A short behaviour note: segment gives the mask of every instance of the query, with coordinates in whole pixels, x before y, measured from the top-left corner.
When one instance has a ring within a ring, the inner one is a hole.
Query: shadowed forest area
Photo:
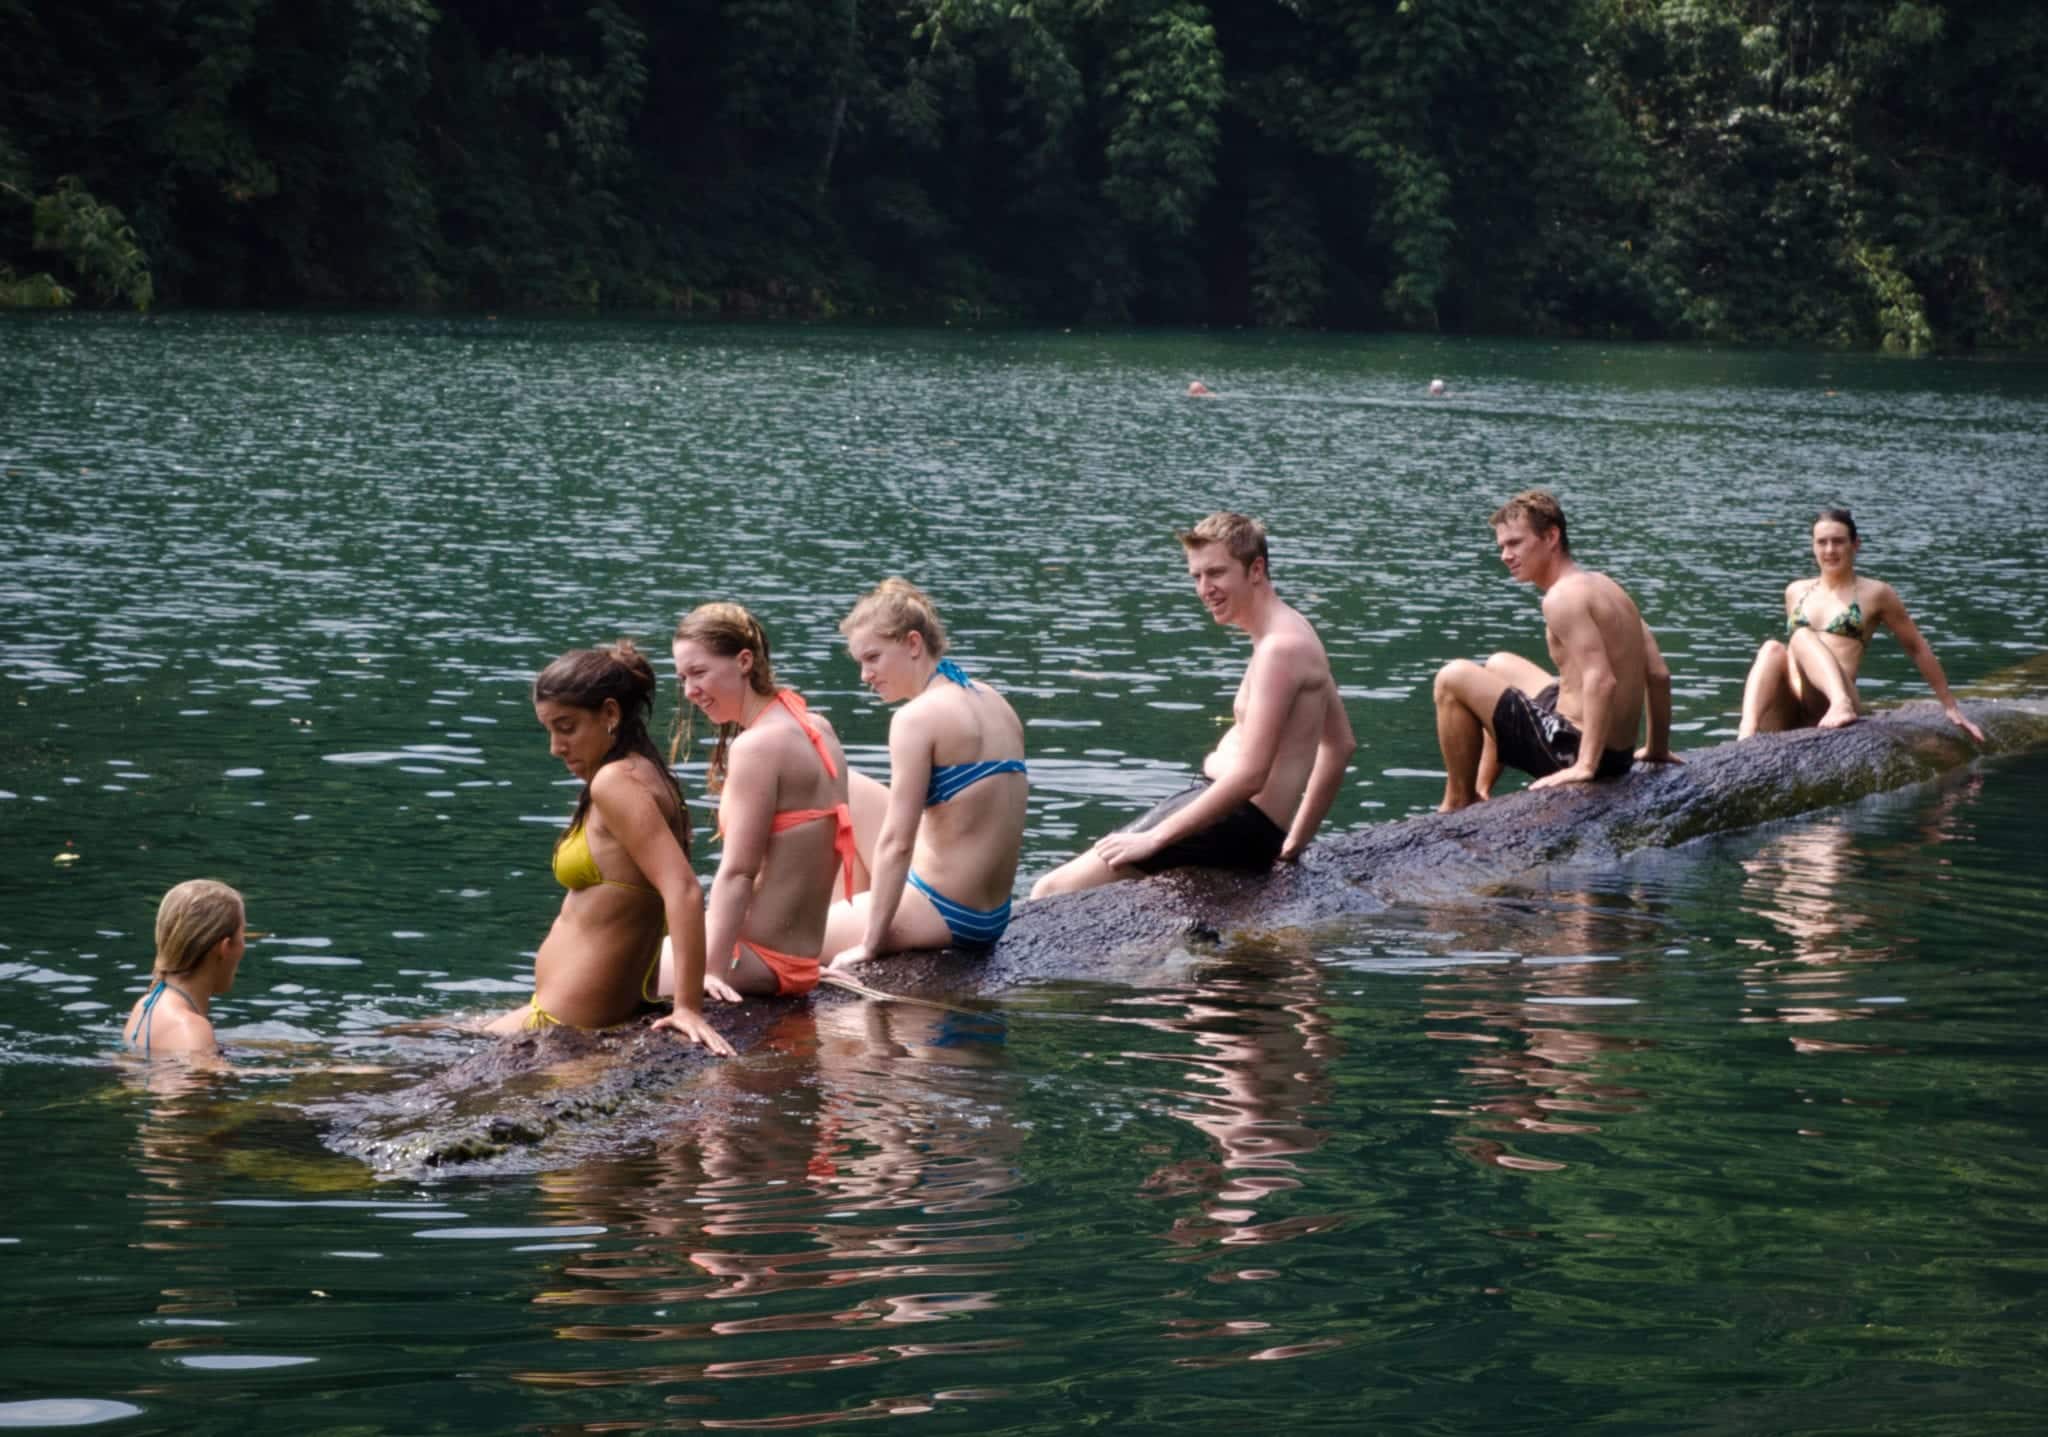
[[[2048,328],[2048,6],[1932,0],[523,0],[107,0],[70,4],[0,0],[0,305],[604,307],[700,313],[1324,327],[1820,343],[1917,351],[2042,346]]]

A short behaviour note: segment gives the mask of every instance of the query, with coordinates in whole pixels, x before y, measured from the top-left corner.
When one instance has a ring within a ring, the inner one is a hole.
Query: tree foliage
[[[1905,349],[2038,344],[2048,336],[2047,12],[1944,0],[572,0],[113,0],[88,8],[0,0],[0,303],[82,293],[104,302],[600,305],[784,312],[995,313],[1042,320],[1114,319],[1815,341]]]

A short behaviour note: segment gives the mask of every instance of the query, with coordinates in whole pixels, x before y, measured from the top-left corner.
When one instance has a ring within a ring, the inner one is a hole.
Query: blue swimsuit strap
[[[149,1058],[151,1050],[151,1027],[154,1009],[166,990],[177,993],[195,1012],[198,1008],[186,994],[170,986],[166,978],[160,978],[145,998],[137,1022],[136,1031],[143,1041],[143,1056]],[[130,1047],[134,1046],[134,1038],[125,1038]]]
[[[926,797],[926,806],[931,807],[948,801],[962,791],[983,779],[1004,773],[1029,773],[1022,759],[1005,759],[953,764],[935,765],[932,770]],[[958,664],[949,658],[939,660],[933,678],[943,677],[964,688],[971,687],[970,675]]]

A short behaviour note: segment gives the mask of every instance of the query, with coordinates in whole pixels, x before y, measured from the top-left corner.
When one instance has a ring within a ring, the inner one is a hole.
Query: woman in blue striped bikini
[[[1028,788],[1021,721],[1005,698],[946,658],[946,635],[929,597],[903,579],[891,577],[859,601],[840,626],[865,683],[885,702],[902,704],[890,724],[891,775],[887,812],[870,858],[871,887],[848,902],[833,904],[824,949],[841,969],[890,951],[945,947],[980,948],[994,943],[1009,922],[1012,890],[1021,850]]]

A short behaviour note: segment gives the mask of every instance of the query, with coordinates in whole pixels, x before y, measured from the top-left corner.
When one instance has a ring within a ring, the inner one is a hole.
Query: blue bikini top
[[[1006,773],[1029,774],[1023,759],[1003,759],[934,766],[931,772],[926,798],[926,807],[935,806],[949,801],[961,792],[984,779]],[[935,673],[964,688],[972,686],[966,671],[951,659],[941,659]]]

